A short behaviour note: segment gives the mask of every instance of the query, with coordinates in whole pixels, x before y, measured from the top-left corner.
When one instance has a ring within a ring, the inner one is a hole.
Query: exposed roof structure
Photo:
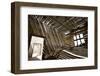
[[[29,38],[29,45],[30,43],[30,39],[32,35],[43,37],[45,38],[44,47],[44,59],[49,57],[50,56],[54,56],[52,55],[59,57],[61,53],[61,51],[66,49],[67,50],[68,50],[70,51],[68,52],[73,52],[69,50],[71,47],[75,48],[73,37],[73,36],[77,34],[82,33],[84,34],[85,42],[87,38],[87,30],[88,18],[86,17],[71,17],[65,16],[67,17],[61,16],[50,16],[34,15],[30,15],[28,16],[29,20],[29,27],[28,25],[29,34],[28,32]],[[84,45],[83,44],[78,47],[80,47],[84,49],[83,45],[84,46],[85,46],[85,50],[87,47],[86,43],[87,44],[86,42],[85,45]],[[87,56],[87,51],[84,52],[84,50],[82,54],[79,55]],[[76,54],[78,54],[77,51]]]

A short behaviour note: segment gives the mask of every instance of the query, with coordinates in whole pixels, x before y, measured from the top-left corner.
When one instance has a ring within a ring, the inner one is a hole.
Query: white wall
[[[11,17],[10,12],[11,14],[10,10],[11,12],[10,7],[11,9],[10,4],[10,3],[14,1],[20,1],[31,2],[35,2],[48,3],[52,3],[63,4],[67,4],[71,5],[69,4],[80,5],[94,6],[98,6],[99,8],[98,19],[99,21],[100,19],[100,8],[99,3],[100,5],[100,0],[0,0],[0,76],[16,76],[18,75],[15,75],[11,73],[10,72],[10,68],[11,52],[11,39],[10,41],[11,35]],[[43,73],[31,74],[27,74],[25,75],[24,73],[24,76],[56,76],[54,75],[59,76],[92,76],[96,75],[94,76],[99,76],[100,70],[99,72],[100,68],[100,59],[99,62],[99,69],[97,70],[89,70],[73,71],[57,72]],[[98,21],[98,33],[100,33],[100,22]],[[98,35],[98,43],[100,42],[100,35]],[[98,51],[99,55],[99,59],[100,57],[100,51]],[[19,75],[18,76],[23,76],[23,74]],[[98,47],[100,46],[100,44],[98,44]],[[97,49],[100,50],[99,48]]]

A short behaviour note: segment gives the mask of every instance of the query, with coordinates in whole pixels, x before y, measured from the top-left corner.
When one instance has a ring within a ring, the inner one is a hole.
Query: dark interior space
[[[28,15],[28,48],[30,48],[31,37],[33,36],[42,37],[44,38],[44,43],[43,47],[42,60],[48,60],[65,59],[83,59],[87,57],[88,57],[88,18],[86,17],[82,17],[60,16],[50,16],[34,15]],[[29,60],[31,57],[30,53],[28,56]],[[35,60],[34,57],[33,60]]]

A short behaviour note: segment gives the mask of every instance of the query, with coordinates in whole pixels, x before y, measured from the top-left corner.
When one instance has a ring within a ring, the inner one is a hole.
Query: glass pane
[[[80,40],[82,41],[80,42],[85,43],[85,40],[83,39]]]
[[[32,57],[36,57],[41,55],[41,44],[39,43],[33,43],[33,52]]]
[[[83,34],[80,34],[80,38],[83,38]]]
[[[81,43],[79,39],[78,41],[78,45],[82,44]]]
[[[74,40],[76,40],[76,36],[74,36]]]
[[[75,46],[77,46],[77,41],[74,41]]]
[[[79,39],[79,35],[77,35],[77,39]]]

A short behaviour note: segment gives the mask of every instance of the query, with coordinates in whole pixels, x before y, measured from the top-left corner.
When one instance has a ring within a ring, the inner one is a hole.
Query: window
[[[33,46],[32,44],[33,47],[32,46],[33,51],[32,57],[36,57],[41,55],[41,49],[42,45],[39,43],[33,43]]]
[[[44,38],[36,36],[32,36],[31,39],[28,53],[29,55],[29,60],[42,60],[43,49],[44,43]]]
[[[82,33],[80,34],[78,34],[73,37],[74,38],[74,42],[75,46],[79,46],[85,43],[85,41]]]

